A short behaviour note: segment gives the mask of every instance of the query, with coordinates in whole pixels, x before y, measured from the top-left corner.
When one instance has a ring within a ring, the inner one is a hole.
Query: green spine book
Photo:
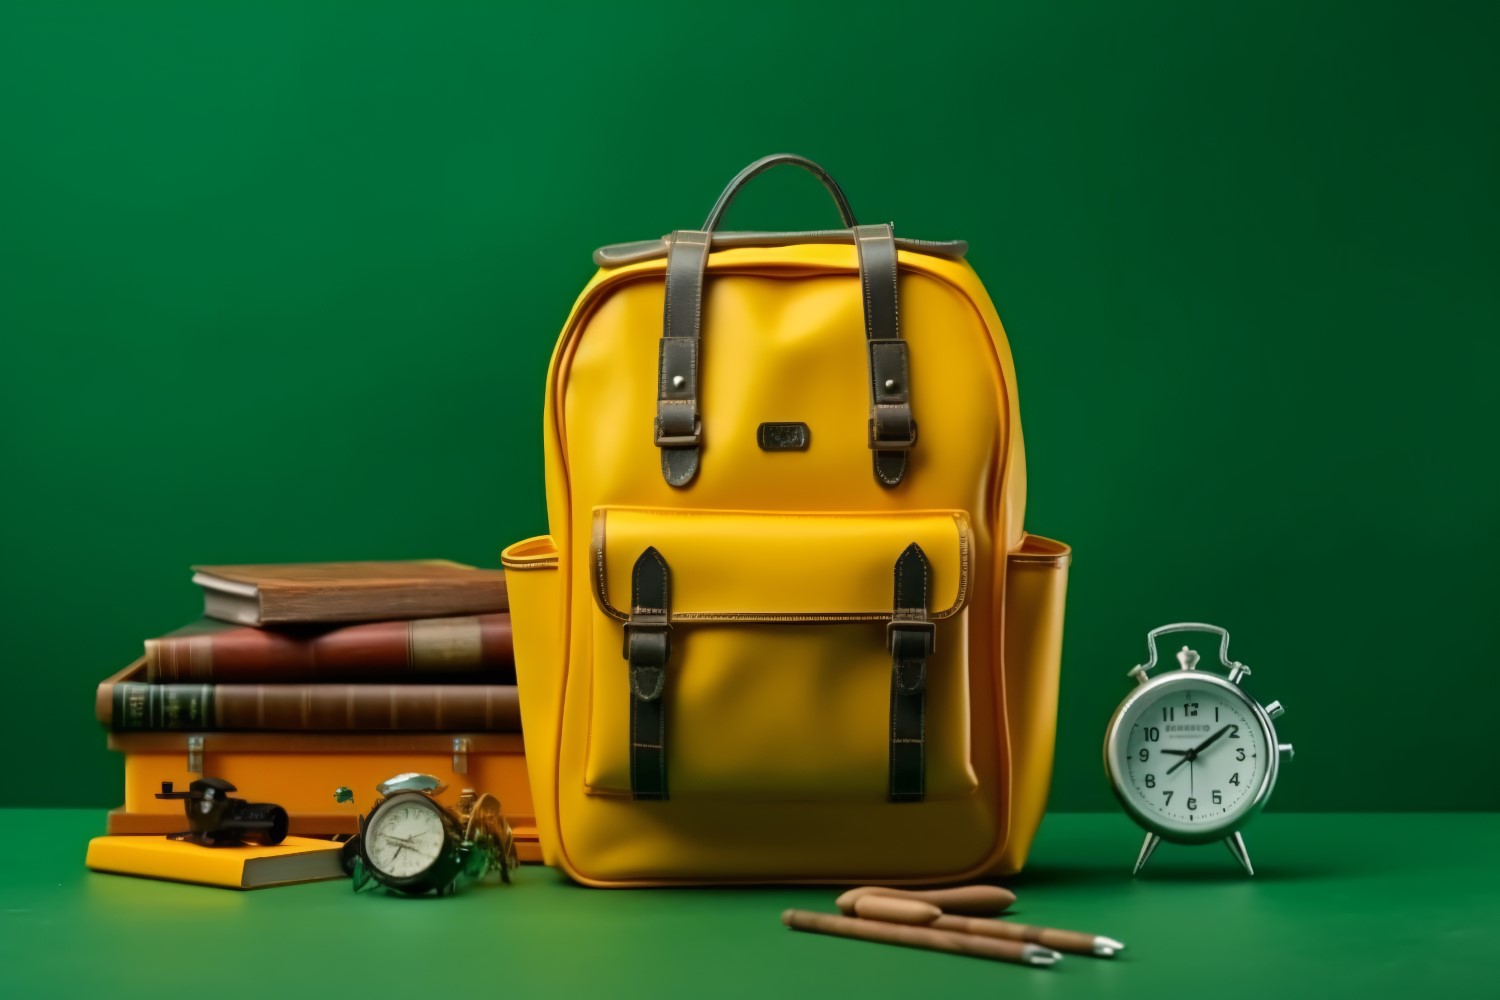
[[[116,730],[199,730],[212,727],[214,716],[214,687],[210,685],[158,684],[124,682],[115,685],[113,724]]]

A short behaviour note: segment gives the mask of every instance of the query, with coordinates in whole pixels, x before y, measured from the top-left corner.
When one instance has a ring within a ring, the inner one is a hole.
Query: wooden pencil
[[[942,952],[1039,967],[1050,966],[1060,958],[1057,952],[1036,943],[1002,940],[947,930],[801,910],[789,909],[782,913],[782,922],[795,930]]]
[[[1016,923],[1010,921],[981,919],[946,914],[937,907],[920,901],[894,897],[866,896],[855,901],[855,914],[863,918],[979,935],[1004,940],[1036,943],[1058,951],[1101,957],[1112,957],[1124,948],[1123,944],[1110,938],[1080,932]]]

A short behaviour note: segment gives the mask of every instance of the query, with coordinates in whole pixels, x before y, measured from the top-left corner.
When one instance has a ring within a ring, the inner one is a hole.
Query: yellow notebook
[[[347,877],[340,860],[341,843],[326,840],[292,837],[275,846],[206,847],[155,836],[102,836],[91,839],[86,858],[87,868],[97,871],[240,889],[250,889]]]

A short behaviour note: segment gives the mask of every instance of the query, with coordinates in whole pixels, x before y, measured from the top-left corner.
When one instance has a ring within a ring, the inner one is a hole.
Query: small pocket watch
[[[1149,660],[1128,672],[1139,683],[1112,714],[1104,741],[1104,764],[1112,789],[1127,813],[1147,832],[1133,871],[1139,875],[1162,839],[1186,845],[1222,840],[1249,875],[1255,872],[1239,829],[1265,805],[1276,782],[1281,758],[1292,759],[1293,745],[1279,743],[1273,722],[1284,710],[1275,700],[1263,707],[1241,689],[1240,683],[1252,670],[1228,658],[1229,632],[1219,627],[1201,623],[1175,623],[1152,630],[1147,636]],[[1157,638],[1177,631],[1211,633],[1220,636],[1219,658],[1228,678],[1198,669],[1199,654],[1185,645],[1177,655],[1181,669],[1151,679],[1149,672],[1157,666]]]
[[[376,786],[380,796],[368,814],[360,818],[360,833],[345,845],[345,865],[351,872],[356,893],[372,880],[389,889],[414,896],[434,891],[438,895],[454,892],[461,877],[479,878],[496,869],[507,883],[517,864],[512,831],[495,796],[464,789],[456,809],[447,808],[435,799],[448,787],[433,775],[403,772]],[[339,802],[353,797],[346,787],[335,792]]]

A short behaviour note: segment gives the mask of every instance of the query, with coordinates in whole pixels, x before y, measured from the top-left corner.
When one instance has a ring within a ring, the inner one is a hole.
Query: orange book
[[[349,835],[358,832],[358,815],[373,803],[375,785],[397,773],[412,771],[434,774],[450,786],[439,801],[452,806],[464,787],[497,795],[514,831],[521,861],[540,862],[540,850],[521,734],[517,733],[232,733],[110,732],[108,747],[124,755],[124,803],[108,815],[107,832],[118,835],[165,834],[186,829],[181,802],[154,798],[165,780],[182,787],[206,774],[230,781],[251,801],[272,801],[288,810],[291,834],[311,837]],[[355,790],[354,803],[336,804],[332,792],[341,785]]]
[[[90,840],[86,860],[87,867],[96,871],[238,889],[247,889],[346,878],[341,861],[341,844],[335,841],[290,837],[275,846],[207,847],[157,836],[101,836]]]

